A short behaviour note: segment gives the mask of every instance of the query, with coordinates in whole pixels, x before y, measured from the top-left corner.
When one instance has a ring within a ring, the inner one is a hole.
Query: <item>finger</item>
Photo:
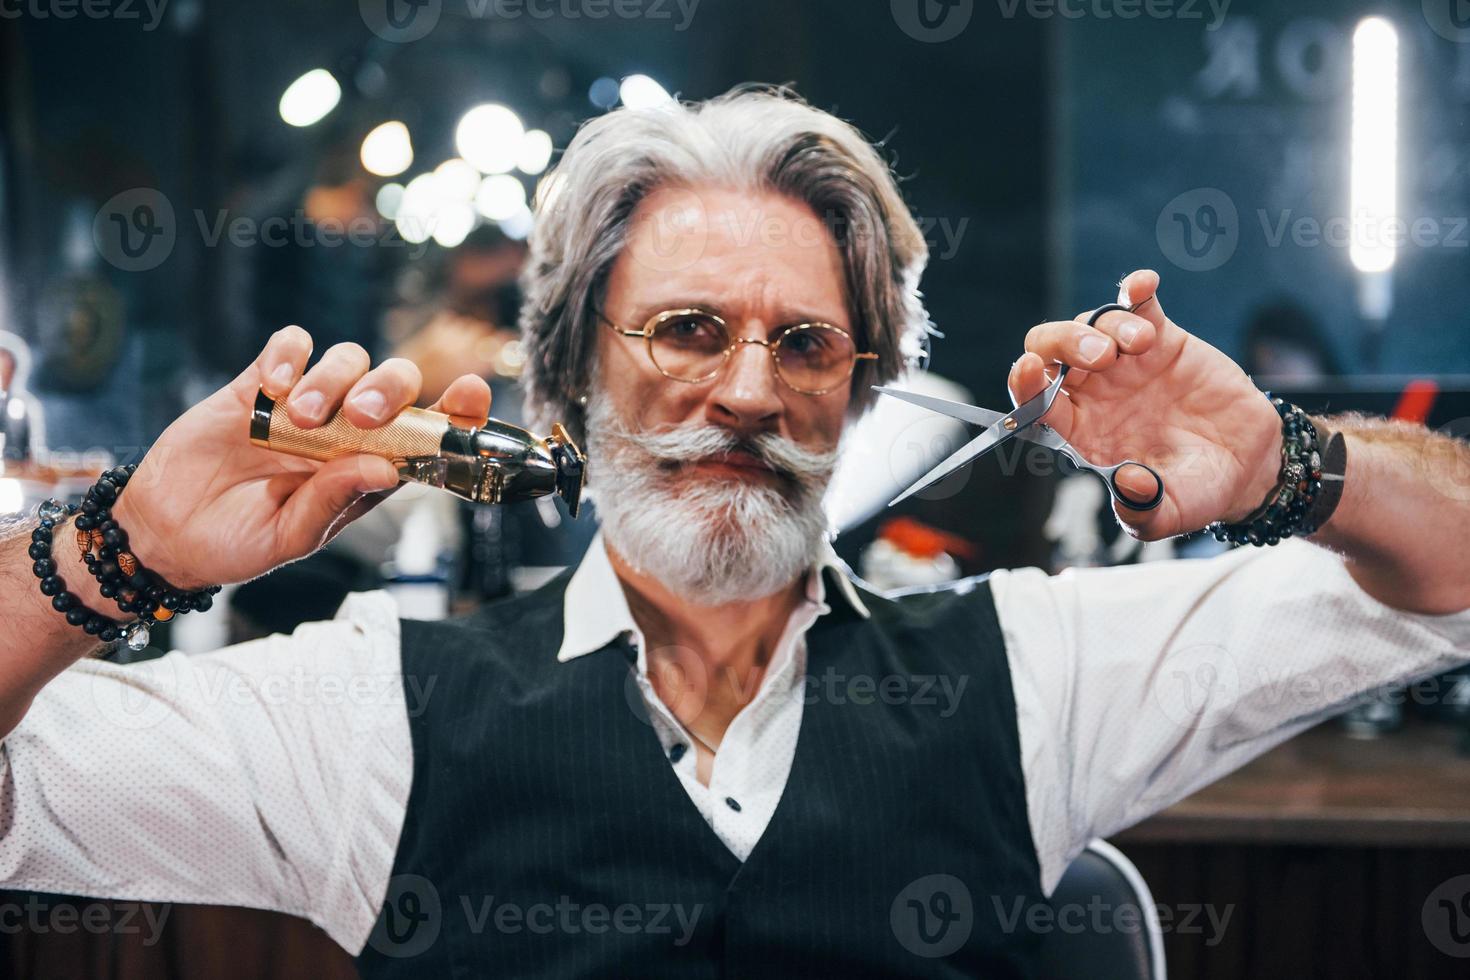
[[[1135,313],[1131,314],[1124,311],[1114,310],[1101,315],[1091,327],[1112,338],[1120,352],[1135,355],[1144,353],[1152,347],[1157,336],[1157,330],[1149,319]],[[1073,322],[1086,325],[1093,313],[1086,313],[1078,316]]]
[[[313,349],[313,342],[308,332],[298,326],[290,325],[275,332],[252,364],[237,376],[230,386],[238,394],[252,399],[257,389],[263,389],[273,400],[285,397],[301,377]]]
[[[282,509],[280,519],[282,552],[297,556],[309,554],[324,544],[340,517],[365,495],[391,489],[398,485],[398,474],[392,463],[380,457],[369,455],[354,455],[324,463],[313,475],[294,490]]]
[[[310,428],[322,424],[340,407],[347,392],[370,368],[370,358],[366,351],[356,343],[340,343],[328,349],[317,364],[309,370],[293,388],[286,404],[289,419],[299,427]]]
[[[491,389],[487,382],[477,375],[468,374],[460,377],[450,384],[438,401],[429,410],[445,413],[453,417],[458,424],[482,426],[488,418],[491,405]]]
[[[1029,330],[1024,343],[1026,351],[1037,353],[1045,363],[1059,362],[1086,371],[1097,371],[1105,369],[1117,359],[1119,345],[1111,336],[1095,327],[1073,321],[1056,321],[1037,325]],[[1068,386],[1074,388],[1080,385],[1083,378],[1073,378],[1069,370]]]
[[[1152,500],[1160,489],[1159,482],[1151,472],[1140,465],[1130,464],[1121,467],[1114,477],[1119,490],[1131,501],[1142,503]],[[1136,517],[1140,515],[1139,511],[1129,509],[1121,512],[1131,513]]]
[[[416,402],[422,381],[419,369],[413,362],[402,358],[390,358],[360,377],[349,390],[343,403],[342,412],[349,422],[360,428],[374,428],[382,425]]]
[[[1167,319],[1157,293],[1160,286],[1160,275],[1153,270],[1143,269],[1131,273],[1120,282],[1118,302],[1126,306],[1137,306],[1135,313],[1151,322],[1157,329],[1162,330]]]
[[[1120,524],[1131,536],[1144,541],[1160,540],[1178,533],[1180,522],[1179,512],[1173,499],[1167,493],[1155,509],[1146,511],[1134,510],[1115,500],[1112,505],[1114,513]],[[1138,466],[1125,466],[1117,472],[1117,481],[1120,489],[1131,499],[1142,501],[1149,499],[1157,492],[1157,483],[1149,473]]]
[[[1035,352],[1026,352],[1012,367],[1008,381],[1013,404],[1018,405],[1040,394],[1048,385],[1045,362]],[[1066,391],[1060,391],[1043,420],[1065,438],[1070,434],[1074,407]],[[1073,372],[1069,371],[1067,379],[1070,383]]]

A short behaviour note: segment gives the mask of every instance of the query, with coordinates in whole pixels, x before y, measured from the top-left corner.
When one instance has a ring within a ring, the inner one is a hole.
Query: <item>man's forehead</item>
[[[795,311],[819,308],[829,317],[843,310],[844,280],[840,252],[822,219],[803,203],[778,194],[669,189],[650,195],[635,213],[621,264],[628,300],[637,303],[646,299],[683,297],[688,306],[708,306],[712,303],[758,302],[767,307],[777,299]]]
[[[735,238],[748,238],[753,232],[764,231],[769,236],[782,230],[809,234],[814,245],[824,239],[831,244],[831,232],[823,218],[804,201],[774,190],[708,187],[665,186],[650,192],[636,207],[634,217],[635,226],[652,220],[655,230],[716,233]]]

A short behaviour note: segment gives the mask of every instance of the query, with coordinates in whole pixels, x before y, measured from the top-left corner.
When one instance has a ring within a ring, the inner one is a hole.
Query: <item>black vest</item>
[[[531,595],[489,605],[459,621],[403,623],[402,658],[414,753],[413,784],[387,901],[359,964],[363,977],[797,977],[1030,976],[1038,942],[1026,929],[1027,909],[1044,901],[1027,816],[1011,680],[988,582],[892,601],[864,594],[873,617],[862,619],[829,584],[832,611],[810,628],[804,714],[790,776],[771,822],[743,865],[727,850],[690,801],[646,718],[623,642],[562,664],[555,657],[561,637],[566,574]]]

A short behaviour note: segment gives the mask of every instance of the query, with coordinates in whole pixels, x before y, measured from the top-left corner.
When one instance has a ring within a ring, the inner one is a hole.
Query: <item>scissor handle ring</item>
[[[1118,311],[1131,313],[1134,309],[1143,304],[1127,305],[1114,303],[1104,305],[1096,309],[1089,317],[1087,321],[1087,326],[1095,326],[1096,322],[1104,315],[1109,312]]]
[[[1118,311],[1131,313],[1149,300],[1144,300],[1137,304],[1129,305],[1115,304],[1108,304],[1100,307],[1091,314],[1087,321],[1087,326],[1094,326],[1099,318],[1109,312]],[[1058,362],[1058,377],[1049,383],[1056,384],[1065,378],[1070,366],[1063,362]]]
[[[1114,499],[1129,509],[1142,512],[1155,509],[1163,499],[1165,494],[1165,487],[1163,479],[1157,471],[1145,464],[1130,460],[1126,460],[1110,468],[1107,477],[1110,492]],[[1147,502],[1139,503],[1129,499],[1117,482],[1117,473],[1122,467],[1130,465],[1140,467],[1154,477],[1157,485],[1157,491]]]

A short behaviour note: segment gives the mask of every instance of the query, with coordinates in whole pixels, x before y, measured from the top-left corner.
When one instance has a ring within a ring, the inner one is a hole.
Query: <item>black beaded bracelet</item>
[[[116,600],[119,611],[136,616],[147,626],[172,619],[175,614],[208,610],[221,587],[212,586],[192,591],[176,589],[156,574],[145,569],[128,549],[126,532],[112,519],[111,508],[136,469],[136,463],[109,470],[85,493],[81,506],[82,515],[77,518],[78,542],[82,558],[98,582],[100,595]]]
[[[130,649],[140,650],[147,646],[149,638],[147,626],[141,623],[119,624],[104,617],[83,605],[79,597],[67,589],[52,553],[54,530],[78,510],[74,505],[64,505],[53,499],[48,499],[39,508],[39,527],[33,530],[28,554],[33,560],[32,571],[40,581],[40,591],[51,599],[52,608],[65,615],[68,623],[80,627],[106,644],[126,637]]]
[[[1217,539],[1238,545],[1273,546],[1285,538],[1312,533],[1317,528],[1309,518],[1314,503],[1322,489],[1321,448],[1316,427],[1301,408],[1266,394],[1283,422],[1282,466],[1279,482],[1256,511],[1240,522],[1231,524],[1216,522],[1207,527]]]

